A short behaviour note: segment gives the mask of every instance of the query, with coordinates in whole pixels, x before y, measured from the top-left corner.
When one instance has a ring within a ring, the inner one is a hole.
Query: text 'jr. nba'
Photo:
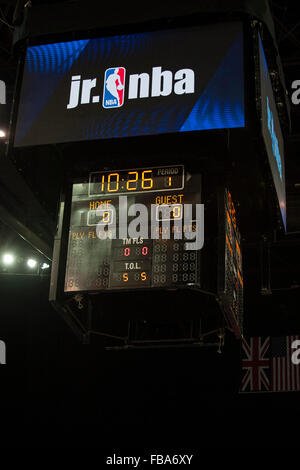
[[[195,93],[195,75],[193,70],[186,68],[178,70],[174,74],[169,70],[164,70],[160,67],[152,67],[152,75],[144,72],[142,73],[129,75],[128,84],[128,93],[127,98],[132,99],[167,96],[173,93],[178,95]],[[116,67],[105,70],[102,97],[102,104],[103,108],[115,108],[120,107],[124,104],[126,71],[125,67]],[[71,80],[69,102],[66,109],[76,108],[79,104],[100,103],[100,95],[95,93],[92,97],[92,90],[97,91],[97,78],[89,79],[81,79],[81,75],[74,75]]]

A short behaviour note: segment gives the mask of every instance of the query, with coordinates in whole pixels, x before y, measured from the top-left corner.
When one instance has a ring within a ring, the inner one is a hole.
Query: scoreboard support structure
[[[97,311],[93,312],[93,303],[87,296],[76,295],[74,299],[74,303],[67,302],[64,304],[52,300],[52,304],[58,312],[59,312],[80,341],[84,344],[89,344],[97,338],[102,340],[102,345],[107,350],[154,349],[153,348],[212,348],[216,349],[218,353],[221,353],[225,341],[226,329],[228,328],[233,331],[227,322],[219,315],[217,323],[221,326],[214,329],[209,329],[206,324],[203,326],[202,319],[169,320],[161,321],[137,319],[123,321],[122,326],[118,321],[118,326],[112,327],[109,331],[108,326],[104,321],[103,325],[97,330],[92,329],[92,315],[101,316],[101,312]],[[83,320],[84,315],[87,318]]]
[[[178,337],[158,338],[157,339],[159,328],[160,327],[162,331],[164,325],[157,326],[145,321],[132,321],[128,320],[128,336],[122,345],[116,345],[106,346],[107,350],[153,349],[158,347],[163,349],[178,348],[199,348],[203,347],[208,348],[212,347],[216,349],[218,353],[221,353],[224,345],[225,337],[225,328],[221,328],[203,333],[201,329],[201,322],[193,320],[188,321],[188,332],[181,331],[186,334]],[[145,336],[145,329],[147,327],[152,330],[148,336]],[[181,326],[177,325],[177,332]],[[167,324],[169,331],[171,325]]]

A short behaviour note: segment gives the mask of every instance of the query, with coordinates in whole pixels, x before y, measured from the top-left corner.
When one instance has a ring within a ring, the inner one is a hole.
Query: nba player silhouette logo
[[[110,68],[105,71],[104,81],[103,98],[103,104],[102,102],[104,108],[114,108],[121,107],[124,102],[125,80],[125,75],[126,71],[124,67],[117,67],[115,68]]]

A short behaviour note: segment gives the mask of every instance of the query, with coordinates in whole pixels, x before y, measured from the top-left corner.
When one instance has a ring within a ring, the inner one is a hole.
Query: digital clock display
[[[98,195],[128,193],[148,192],[174,190],[178,189],[183,189],[184,183],[184,169],[182,165],[177,166],[171,166],[167,167],[111,171],[99,172],[93,172],[90,174],[89,185],[89,195],[92,196]]]
[[[185,286],[200,286],[200,263],[199,250],[186,250],[186,243],[196,231],[196,205],[201,203],[201,174],[185,171],[184,165],[159,166],[139,169],[127,169],[93,172],[87,178],[73,183],[65,282],[65,292],[88,291],[102,291],[143,288],[175,288]],[[148,233],[131,237],[130,228],[135,219],[131,212],[132,208],[140,206],[147,210],[148,217],[141,225],[148,229]],[[184,204],[189,204],[193,209],[189,223],[184,216]],[[126,199],[126,209],[120,206],[120,199]],[[103,227],[102,236],[99,235],[99,227]],[[120,232],[126,228],[125,235]]]

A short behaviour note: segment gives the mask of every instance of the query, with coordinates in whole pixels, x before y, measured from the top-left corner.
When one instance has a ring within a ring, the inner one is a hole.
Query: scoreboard
[[[186,241],[196,236],[197,225],[204,222],[197,219],[197,205],[201,203],[201,175],[187,170],[184,165],[168,165],[154,167],[119,169],[92,172],[84,179],[73,182],[64,292],[127,290],[141,288],[147,289],[151,288],[170,289],[184,286],[195,287],[200,286],[200,265],[199,250],[187,250]],[[190,207],[190,218],[185,217],[185,207]]]
[[[82,326],[89,321],[88,305],[97,312],[120,293],[119,301],[127,303],[133,292],[137,300],[149,296],[167,296],[172,292],[174,315],[187,320],[195,314],[181,307],[190,294],[202,307],[199,312],[202,326],[212,332],[226,324],[234,333],[237,338],[241,338],[243,325],[243,276],[241,240],[235,208],[230,191],[223,185],[210,178],[192,163],[168,163],[164,165],[124,168],[106,168],[91,172],[70,182],[61,225],[62,236],[57,239],[62,258],[56,250],[55,260],[60,257],[59,274],[55,274],[55,263],[53,272],[51,298],[63,303],[73,321],[86,331],[90,331],[90,326]],[[93,332],[97,331],[100,318],[95,314]],[[151,306],[149,301],[148,317],[151,322]],[[184,295],[184,290],[188,290],[192,293]],[[59,284],[59,295],[55,290]],[[127,315],[131,315],[130,311],[125,309]],[[168,316],[168,312],[162,312],[164,316]]]

